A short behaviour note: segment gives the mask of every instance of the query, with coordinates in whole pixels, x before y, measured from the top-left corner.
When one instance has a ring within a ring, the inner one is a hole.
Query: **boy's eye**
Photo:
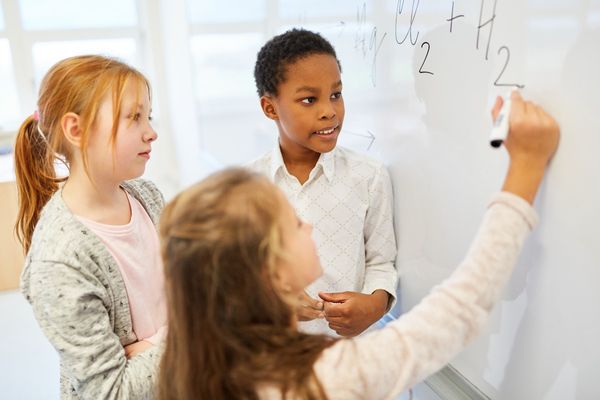
[[[315,102],[316,101],[316,97],[312,96],[310,97],[309,97],[302,99],[302,102],[306,104],[311,104]]]
[[[336,92],[331,95],[332,100],[333,99],[338,99],[342,97],[342,92]]]

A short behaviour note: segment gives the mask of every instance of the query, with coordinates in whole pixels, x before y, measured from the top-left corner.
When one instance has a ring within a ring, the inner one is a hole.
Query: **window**
[[[254,98],[256,92],[254,86],[253,74],[254,62],[258,51],[262,45],[263,35],[259,33],[248,33],[246,34],[213,34],[197,35],[191,38],[191,48],[194,65],[195,88],[200,102],[207,106],[214,100],[230,100],[234,98]]]
[[[72,56],[92,53],[115,57],[133,65],[137,64],[136,55],[136,44],[134,39],[124,38],[126,39],[106,39],[79,41],[64,41],[42,42],[34,43],[32,51],[33,56],[34,74],[36,87],[38,87],[44,75],[51,66],[62,59]]]
[[[139,13],[136,0],[108,0],[101,2],[90,0],[59,0],[55,1],[33,0],[3,0],[4,9],[0,9],[0,81],[2,89],[0,93],[0,132],[14,132],[25,117],[33,111],[40,82],[43,76],[54,63],[66,57],[83,54],[102,54],[119,58],[139,68],[141,63]]]
[[[265,27],[269,18],[267,9],[273,7],[273,0],[240,0],[228,2],[226,8],[217,2],[208,2],[201,0],[188,0],[188,17],[191,27],[190,47],[198,122],[200,129],[204,163],[216,168],[226,165],[242,163],[265,151],[273,142],[273,137],[263,137],[270,134],[260,128],[264,118],[259,109],[253,75],[254,64],[257,53],[267,37]]]
[[[134,27],[137,23],[137,13],[134,1],[106,0],[101,2],[93,0],[55,0],[51,1],[41,0],[19,0],[23,26],[24,30],[54,30],[122,27]],[[57,8],[61,12],[56,12]]]
[[[349,15],[356,15],[356,3],[345,0],[330,0],[326,1],[318,0],[306,0],[302,1],[292,0],[279,0],[280,18],[292,20],[294,22],[302,22],[312,18],[337,17],[343,13],[345,9]]]
[[[600,0],[591,0],[588,4],[588,10],[583,10],[588,13],[587,21],[589,29],[596,29],[600,28]]]
[[[189,17],[192,24],[201,24],[206,23],[210,24],[221,23],[256,22],[262,21],[266,16],[266,4],[265,0],[253,0],[226,2],[197,0],[188,2]]]
[[[19,106],[16,83],[14,78],[13,65],[8,39],[4,39],[0,38],[0,86],[3,90],[0,90],[0,131],[8,130],[8,126],[15,126],[19,123],[17,119],[19,112]]]

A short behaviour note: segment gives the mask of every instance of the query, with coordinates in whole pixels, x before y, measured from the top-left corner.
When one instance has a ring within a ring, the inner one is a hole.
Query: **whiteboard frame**
[[[475,400],[490,400],[492,399],[480,390],[454,368],[449,364],[440,371],[426,379],[425,383],[436,395],[445,400],[462,400],[466,399]]]

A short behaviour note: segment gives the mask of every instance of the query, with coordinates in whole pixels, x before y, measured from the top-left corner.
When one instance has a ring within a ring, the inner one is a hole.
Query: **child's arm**
[[[360,392],[361,398],[378,399],[390,399],[445,365],[480,332],[515,264],[526,236],[536,223],[536,214],[531,206],[549,160],[558,145],[559,128],[552,118],[533,104],[524,102],[518,94],[512,94],[513,110],[510,119],[510,132],[505,144],[511,159],[503,187],[504,192],[496,196],[464,261],[454,273],[410,311],[383,329],[352,341],[339,341],[324,352],[315,366],[316,374],[331,398],[356,398],[355,394]],[[493,112],[496,116],[502,102],[497,102]]]
[[[66,376],[77,391],[78,397],[82,399],[145,399],[151,394],[161,352],[161,346],[153,346],[128,360],[119,338],[113,331],[113,325],[106,308],[115,306],[117,313],[119,307],[103,285],[97,278],[77,268],[60,263],[42,262],[34,262],[29,266],[30,272],[28,299],[40,326],[58,353]]]
[[[331,398],[342,399],[358,398],[379,399],[391,399],[449,362],[483,327],[498,292],[509,276],[525,238],[535,222],[535,212],[524,200],[502,193],[490,208],[470,251],[465,260],[450,278],[439,286],[419,304],[395,321],[383,328],[352,340],[343,340],[325,351],[315,366],[315,372]],[[360,393],[360,397],[354,395]]]

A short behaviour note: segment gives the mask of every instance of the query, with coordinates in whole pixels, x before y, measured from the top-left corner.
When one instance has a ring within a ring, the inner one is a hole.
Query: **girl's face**
[[[139,177],[144,173],[146,164],[150,158],[151,144],[158,137],[151,125],[151,108],[148,90],[146,86],[135,81],[130,80],[125,87],[120,113],[118,117],[118,126],[114,148],[111,142],[113,119],[112,91],[108,92],[101,103],[89,138],[88,151],[89,165],[95,176],[109,180],[119,182]]]
[[[280,135],[280,142],[283,149],[291,153],[300,153],[311,152],[320,154],[331,151],[336,145],[338,136],[341,130],[345,112],[340,71],[335,57],[327,54],[315,54],[300,59],[293,63],[286,66],[285,81],[278,85],[278,96],[269,98],[275,113],[274,117],[277,123]]]
[[[312,238],[312,226],[298,218],[293,208],[280,192],[281,199],[283,203],[283,219],[282,219],[284,251],[285,257],[278,266],[277,273],[283,291],[293,294],[301,294],[307,286],[321,276],[322,270],[314,241]]]

